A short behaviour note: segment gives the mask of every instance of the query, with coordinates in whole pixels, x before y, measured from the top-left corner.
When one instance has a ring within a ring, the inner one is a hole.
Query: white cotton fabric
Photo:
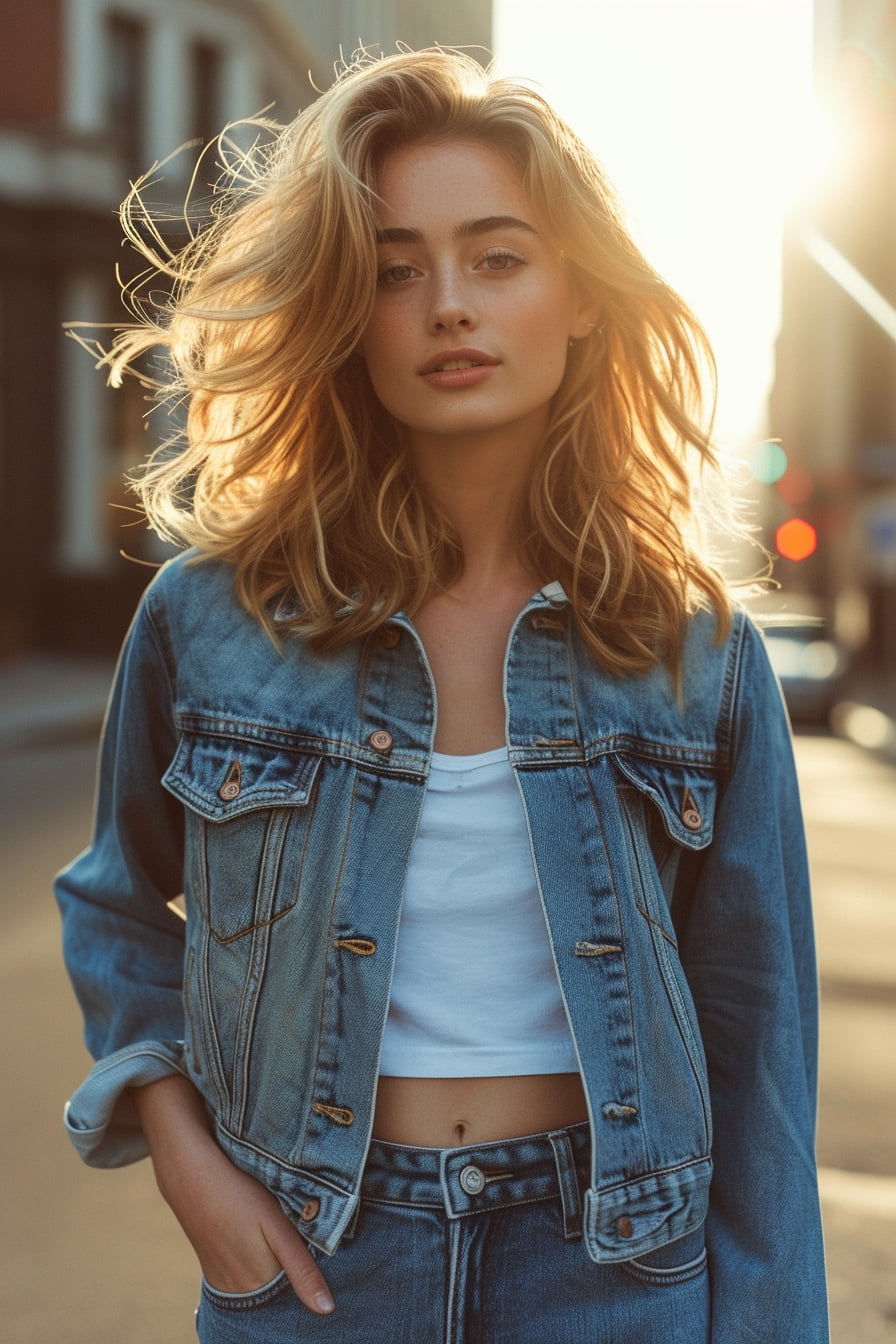
[[[578,1063],[563,1004],[535,875],[523,806],[506,748],[468,756],[434,753],[417,836],[410,856],[380,1068],[382,1075],[411,1077],[470,1077],[578,1072]]]

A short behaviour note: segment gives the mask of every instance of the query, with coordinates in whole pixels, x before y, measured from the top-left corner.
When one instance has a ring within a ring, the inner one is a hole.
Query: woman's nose
[[[469,330],[476,326],[474,307],[467,287],[456,273],[445,273],[438,278],[433,294],[430,316],[431,324],[434,331],[441,332],[458,328]]]

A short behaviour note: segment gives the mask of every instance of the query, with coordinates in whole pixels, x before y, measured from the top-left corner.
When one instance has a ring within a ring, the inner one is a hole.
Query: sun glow
[[[594,149],[620,190],[634,236],[650,260],[674,283],[704,322],[716,348],[720,369],[719,435],[741,444],[765,435],[764,408],[773,370],[772,347],[780,316],[781,231],[784,212],[833,150],[832,130],[812,102],[812,8],[810,0],[556,0],[549,8],[532,0],[496,0],[496,52],[499,72],[531,79]]]

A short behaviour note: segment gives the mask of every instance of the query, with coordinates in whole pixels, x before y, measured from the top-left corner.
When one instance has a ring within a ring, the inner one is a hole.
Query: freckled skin
[[[376,394],[388,411],[410,431],[411,442],[421,448],[433,441],[511,429],[524,439],[540,438],[545,429],[549,404],[563,377],[570,340],[585,336],[593,320],[593,310],[575,294],[557,247],[540,235],[538,221],[515,167],[493,149],[466,141],[404,146],[387,159],[379,186],[383,202],[378,218],[381,229],[418,230],[420,241],[398,241],[379,245],[379,280],[374,311],[362,340],[362,349]],[[443,351],[471,345],[499,361],[492,375],[471,387],[433,387],[420,375],[421,364]],[[516,219],[530,228],[498,227],[483,233],[458,236],[459,227],[474,220]]]

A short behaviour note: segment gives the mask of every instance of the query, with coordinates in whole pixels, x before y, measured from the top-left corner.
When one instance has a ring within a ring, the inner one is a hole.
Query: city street
[[[5,1015],[2,1106],[6,1160],[0,1257],[3,1279],[3,1338],[10,1344],[58,1340],[68,1344],[189,1344],[198,1278],[187,1244],[156,1193],[148,1162],[121,1171],[93,1172],[81,1167],[60,1126],[63,1100],[87,1070],[78,1015],[60,960],[57,916],[50,892],[51,873],[87,841],[93,785],[94,747],[87,741],[0,754],[5,803],[2,809],[3,938],[0,950]],[[824,736],[802,736],[797,746],[812,858],[823,996],[820,1155],[831,1283],[834,1344],[875,1344],[896,1339],[896,1078],[893,1066],[896,1031],[896,884],[892,835],[896,806],[896,770],[846,742]],[[782,1323],[780,1344],[799,1338],[798,1323]]]

